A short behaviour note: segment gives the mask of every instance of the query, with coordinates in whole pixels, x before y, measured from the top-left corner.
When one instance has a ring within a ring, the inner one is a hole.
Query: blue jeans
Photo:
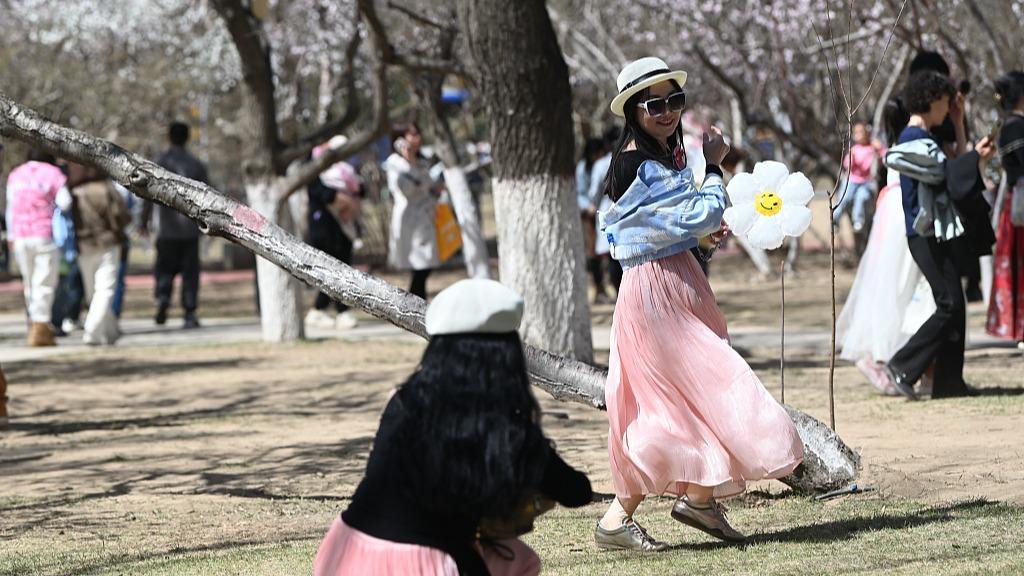
[[[873,192],[871,183],[867,182],[859,184],[850,182],[848,189],[841,185],[837,193],[843,198],[833,213],[833,224],[838,226],[843,214],[847,211],[851,211],[851,219],[854,231],[858,232],[866,228],[869,203],[873,200]]]

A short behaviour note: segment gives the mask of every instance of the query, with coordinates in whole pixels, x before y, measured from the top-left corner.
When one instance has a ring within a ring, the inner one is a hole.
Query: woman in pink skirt
[[[531,529],[533,517],[556,502],[576,508],[592,500],[591,484],[585,475],[571,468],[559,457],[540,428],[540,409],[530,389],[522,347],[517,332],[524,304],[518,295],[493,280],[463,280],[439,293],[427,310],[425,324],[431,338],[418,369],[392,396],[383,413],[364,477],[347,508],[335,521],[320,546],[314,565],[314,576],[455,576],[459,575],[532,576],[540,572],[539,557],[515,536]]]
[[[678,497],[671,514],[679,521],[728,542],[746,538],[729,524],[717,499],[742,493],[748,481],[787,476],[803,461],[802,443],[786,411],[771,397],[747,363],[730,347],[726,324],[696,257],[698,239],[710,233],[716,242],[724,236],[721,220],[726,205],[720,164],[729,148],[716,128],[703,136],[703,152],[708,164],[703,185],[698,189],[682,155],[680,115],[685,105],[685,71],[672,71],[659,58],[644,58],[627,65],[617,78],[619,93],[610,108],[626,122],[605,183],[605,192],[616,203],[600,214],[600,229],[610,243],[612,256],[626,269],[614,314],[606,398],[609,421],[609,457],[617,498],[595,528],[595,540],[601,549],[664,550],[668,545],[653,538],[632,517],[647,494],[671,494]]]

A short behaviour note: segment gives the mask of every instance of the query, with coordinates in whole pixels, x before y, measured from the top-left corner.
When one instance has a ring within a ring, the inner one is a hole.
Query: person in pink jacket
[[[27,340],[30,346],[55,346],[54,332],[50,324],[52,306],[59,276],[59,252],[52,237],[52,218],[55,210],[58,192],[66,185],[66,177],[57,166],[53,157],[40,151],[31,151],[27,162],[13,169],[7,180],[7,225],[12,246],[22,276],[26,306],[31,324]]]

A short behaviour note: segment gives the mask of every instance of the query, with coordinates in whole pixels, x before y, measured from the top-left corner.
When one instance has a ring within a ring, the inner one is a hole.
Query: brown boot
[[[8,419],[7,409],[6,408],[7,398],[6,394],[7,382],[1,366],[0,368],[0,429],[6,427]]]
[[[49,324],[44,322],[32,322],[27,339],[27,346],[36,347],[56,346],[55,334]]]

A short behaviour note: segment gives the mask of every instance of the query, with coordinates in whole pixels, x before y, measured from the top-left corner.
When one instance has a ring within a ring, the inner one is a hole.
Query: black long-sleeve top
[[[460,509],[446,510],[442,517],[411,497],[402,487],[417,479],[408,477],[402,462],[402,452],[396,445],[396,433],[404,409],[400,393],[396,393],[385,408],[368,462],[365,476],[357,488],[350,505],[341,515],[347,525],[371,536],[389,541],[427,546],[439,549],[449,554],[455,561],[461,575],[488,575],[488,569],[474,547],[475,535],[481,519],[479,511]],[[592,489],[588,478],[565,463],[552,449],[549,454],[539,490],[545,496],[567,507],[580,507],[592,501]]]
[[[1024,141],[1024,116],[1016,114],[1010,114],[999,134],[998,143],[1003,167],[1006,171],[1011,186],[1024,176],[1024,145],[1020,144]]]

